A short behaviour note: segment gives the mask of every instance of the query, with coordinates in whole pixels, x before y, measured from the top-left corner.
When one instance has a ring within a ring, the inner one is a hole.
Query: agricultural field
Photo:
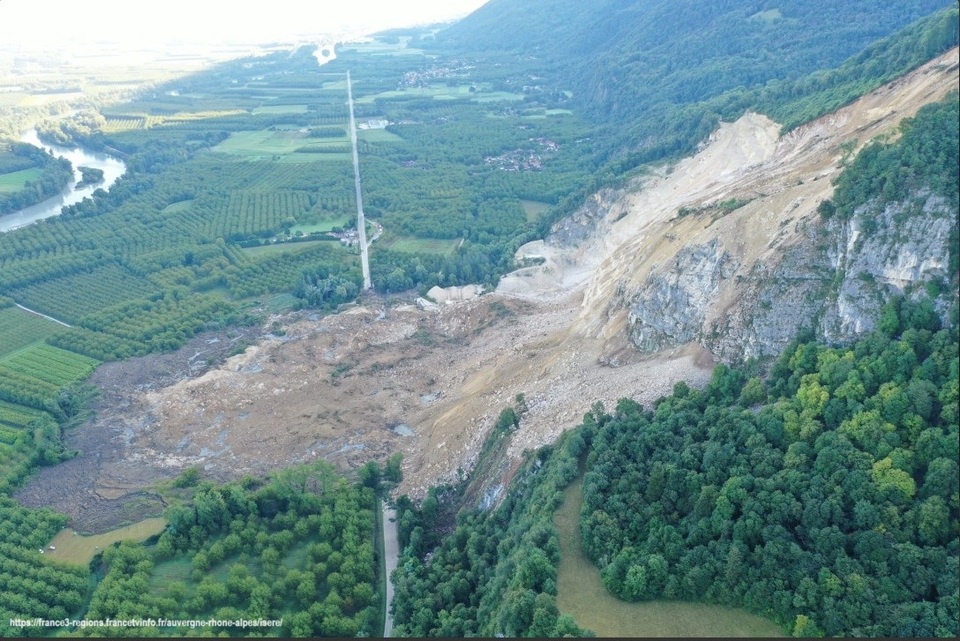
[[[367,142],[398,142],[403,140],[401,137],[394,133],[383,129],[371,129],[358,130],[358,139]]]
[[[15,307],[0,308],[0,358],[33,343],[42,341],[46,338],[65,330],[64,326],[58,324]]]
[[[276,105],[263,105],[255,108],[252,112],[254,115],[269,114],[304,113],[306,113],[308,109],[308,105],[304,104],[278,104]]]
[[[290,229],[290,234],[294,236],[299,235],[304,235],[308,236],[313,233],[322,233],[331,231],[335,227],[342,227],[350,223],[354,218],[354,216],[346,216],[335,218],[313,223],[306,223],[294,225]]]
[[[398,237],[391,240],[387,240],[382,244],[385,248],[408,253],[422,253],[446,255],[450,255],[455,251],[461,240],[437,239],[427,239],[411,237]]]
[[[337,242],[340,241],[320,240],[308,240],[310,241],[292,242],[280,242],[251,247],[247,247],[242,250],[246,255],[255,258],[271,257],[312,248],[324,243]]]
[[[241,157],[246,160],[280,160],[284,162],[305,163],[319,161],[340,161],[350,159],[350,146],[344,142],[331,142],[323,139],[311,138],[305,130],[259,130],[232,133],[229,138],[213,148],[212,151]]]
[[[86,567],[97,553],[101,552],[114,543],[122,541],[130,541],[139,542],[161,533],[165,528],[167,523],[165,519],[157,517],[148,519],[101,534],[85,536],[69,528],[62,529],[49,543],[45,553],[47,557],[62,562]]]
[[[32,377],[53,385],[64,386],[86,379],[99,364],[97,360],[42,343],[36,343],[26,348],[0,359],[0,371],[6,370]]]
[[[27,181],[35,180],[41,177],[43,171],[38,168],[30,168],[4,174],[0,174],[0,193],[10,193],[18,191],[22,189]]]
[[[12,290],[13,297],[26,306],[73,325],[86,316],[125,301],[134,290],[139,296],[147,297],[160,291],[148,281],[113,262],[84,272],[79,272],[55,279],[47,280]]]

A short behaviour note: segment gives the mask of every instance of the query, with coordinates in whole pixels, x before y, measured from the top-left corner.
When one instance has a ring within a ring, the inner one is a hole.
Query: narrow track
[[[15,303],[15,306],[27,312],[44,318],[69,328],[73,326],[50,316],[46,315],[34,310],[28,308],[20,304]]]

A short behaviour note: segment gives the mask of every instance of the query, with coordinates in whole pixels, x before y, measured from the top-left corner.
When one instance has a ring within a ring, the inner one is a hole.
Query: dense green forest
[[[559,491],[577,475],[577,459],[585,460],[584,502],[580,519],[585,550],[600,569],[607,590],[626,601],[681,600],[736,606],[769,618],[795,636],[955,636],[958,631],[958,518],[960,511],[957,304],[953,296],[949,328],[942,330],[940,316],[931,300],[898,297],[886,304],[877,331],[851,346],[829,347],[804,339],[791,346],[763,377],[759,363],[738,370],[719,365],[708,388],[698,391],[678,383],[672,396],[648,410],[625,398],[610,415],[595,407],[578,430],[530,459],[501,506],[491,513],[477,512],[469,502],[452,525],[437,515],[459,505],[456,494],[435,493],[418,509],[408,505],[400,520],[406,563],[397,575],[396,619],[406,633],[432,636],[494,634],[544,636],[565,631],[568,621],[555,608],[558,549],[552,516],[561,499]],[[904,122],[896,142],[872,142],[838,177],[835,199],[821,206],[821,211],[842,217],[865,205],[882,212],[888,205],[940,196],[957,212],[957,95],[952,95]],[[512,411],[503,414],[492,439],[507,434],[518,419]],[[956,224],[948,277],[954,288],[957,280]]]
[[[5,636],[44,635],[52,631],[41,627],[9,627],[10,618],[78,619],[87,621],[163,619],[205,621],[284,621],[267,627],[220,626],[193,628],[189,626],[102,628],[81,626],[69,631],[84,636],[191,636],[227,633],[234,636],[369,636],[379,634],[383,607],[377,582],[383,580],[375,534],[379,474],[360,476],[367,484],[352,484],[323,463],[286,469],[261,480],[250,478],[220,486],[198,480],[196,472],[184,474],[174,485],[180,494],[166,516],[169,522],[163,533],[144,544],[116,543],[95,557],[89,568],[44,562],[38,552],[65,523],[66,518],[43,510],[28,510],[3,497],[0,509],[4,515],[0,582],[0,630]]]
[[[597,430],[587,465],[582,523],[586,550],[597,563],[609,590],[627,601],[661,598],[705,601],[736,605],[771,617],[799,636],[954,636],[957,632],[957,459],[957,330],[939,330],[934,313],[920,305],[904,303],[888,308],[890,324],[850,348],[830,348],[803,342],[786,351],[765,381],[722,366],[716,369],[711,384],[701,392],[678,385],[673,395],[649,411],[625,400]]]

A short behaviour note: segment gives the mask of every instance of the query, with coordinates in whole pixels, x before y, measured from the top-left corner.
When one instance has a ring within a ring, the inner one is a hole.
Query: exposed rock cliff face
[[[828,223],[827,230],[833,242],[828,253],[832,270],[842,279],[836,288],[819,326],[821,335],[830,340],[847,340],[874,328],[883,300],[894,294],[915,294],[929,282],[948,282],[949,246],[951,231],[957,227],[957,214],[943,198],[919,193],[913,200],[903,203],[890,204],[880,211],[869,205],[860,208],[849,221]],[[941,316],[947,312],[951,296],[943,295],[938,299]]]
[[[819,337],[832,342],[844,342],[875,328],[883,303],[892,295],[921,293],[930,281],[948,282],[949,240],[957,215],[942,198],[921,195],[909,202],[890,205],[880,212],[870,205],[860,208],[850,220],[824,223],[813,217],[798,228],[793,243],[779,254],[744,265],[741,258],[727,250],[719,236],[704,244],[684,247],[663,268],[650,274],[639,288],[621,296],[628,309],[627,327],[632,343],[643,352],[657,351],[696,341],[726,361],[779,353],[803,328],[814,329]],[[949,297],[945,294],[940,297],[942,315],[949,309]],[[723,300],[731,301],[721,310],[716,307]]]

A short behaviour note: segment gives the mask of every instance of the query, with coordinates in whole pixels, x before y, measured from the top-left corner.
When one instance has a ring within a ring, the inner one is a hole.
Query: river
[[[120,160],[103,153],[95,153],[80,147],[71,149],[45,144],[39,140],[36,130],[30,130],[21,136],[21,141],[42,148],[57,157],[64,157],[71,162],[74,170],[74,178],[59,194],[17,212],[0,216],[0,233],[10,231],[56,215],[60,215],[62,207],[74,204],[93,194],[96,189],[109,189],[126,170],[126,165]],[[77,188],[77,184],[80,179],[79,166],[91,167],[102,170],[104,174],[104,182]]]

